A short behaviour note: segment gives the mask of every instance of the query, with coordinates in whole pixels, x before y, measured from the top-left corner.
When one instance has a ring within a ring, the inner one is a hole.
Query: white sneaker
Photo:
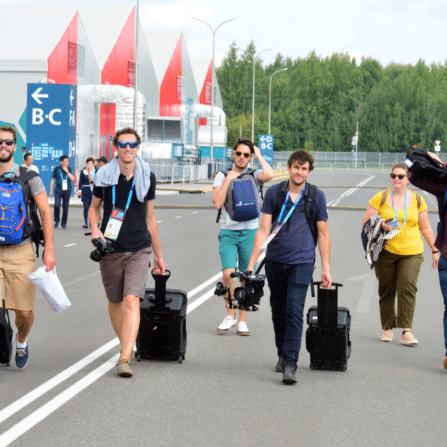
[[[249,336],[250,334],[250,332],[245,321],[240,321],[237,325],[237,334],[241,336]]]
[[[237,323],[237,317],[235,316],[234,318],[230,316],[227,315],[221,324],[217,329],[217,332],[221,334],[226,334],[228,333],[230,328],[234,327]]]

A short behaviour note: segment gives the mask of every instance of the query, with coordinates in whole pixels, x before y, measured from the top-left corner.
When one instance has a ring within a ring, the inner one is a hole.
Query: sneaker
[[[284,359],[282,357],[278,357],[278,361],[274,369],[276,373],[277,372],[283,372],[283,369],[282,364]]]
[[[66,230],[67,226],[63,224],[61,225],[64,230],[65,228]]]
[[[130,363],[128,360],[124,359],[120,359],[117,364],[117,374],[122,377],[131,377],[133,376],[133,372],[130,368]]]
[[[55,222],[54,224],[54,228],[58,228],[59,224],[59,222]]]
[[[391,342],[393,338],[393,332],[390,328],[390,330],[385,330],[382,335],[381,337],[381,341],[384,342]]]
[[[23,369],[26,365],[29,357],[29,347],[27,342],[27,346],[24,348],[17,348],[16,346],[16,352],[15,359],[16,365],[19,369]]]
[[[237,334],[241,336],[249,336],[250,334],[250,332],[245,321],[240,321],[237,325]]]
[[[230,328],[234,327],[237,323],[237,317],[232,317],[228,315],[227,315],[223,321],[219,327],[218,325],[217,332],[220,334],[226,334],[228,333]]]
[[[416,346],[418,343],[418,341],[414,336],[411,331],[405,331],[401,337],[400,341],[401,343],[402,344],[406,346]]]
[[[286,363],[286,364],[283,369],[283,378],[282,382],[286,384],[293,384],[297,383],[297,381],[295,375],[295,370],[294,366],[290,363]]]

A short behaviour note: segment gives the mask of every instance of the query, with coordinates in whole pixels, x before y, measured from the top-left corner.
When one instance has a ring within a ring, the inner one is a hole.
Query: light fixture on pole
[[[214,145],[213,134],[213,130],[214,122],[213,124],[214,116],[214,82],[215,60],[215,35],[218,29],[224,24],[237,19],[238,18],[233,18],[228,20],[221,23],[214,29],[206,22],[202,20],[195,17],[190,17],[201,22],[207,25],[210,29],[212,33],[213,37],[212,62],[211,85],[211,117],[210,140],[210,159],[212,171],[212,175],[214,170],[213,167],[213,149]]]
[[[269,112],[268,129],[268,133],[270,136],[271,122],[271,99],[272,83],[272,79],[275,74],[279,72],[288,70],[288,68],[284,68],[274,72],[270,77],[269,92]]]

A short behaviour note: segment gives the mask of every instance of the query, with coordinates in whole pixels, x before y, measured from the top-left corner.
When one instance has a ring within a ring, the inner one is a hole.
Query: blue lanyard
[[[66,175],[65,180],[63,175],[62,173],[63,171],[61,167],[60,169],[60,174],[62,182],[63,182],[63,181],[68,179],[68,172]]]
[[[283,224],[285,224],[293,212],[301,198],[304,189],[302,190],[301,190],[299,195],[295,202],[293,204],[291,208],[285,218]],[[278,226],[281,222],[281,220],[286,207],[287,202],[289,198],[289,191],[287,191],[287,194],[284,202],[281,209],[277,222]]]
[[[407,207],[408,191],[406,191],[405,195],[404,214],[404,225],[406,224],[407,216]],[[398,217],[397,210],[394,204],[394,190],[392,187],[391,192],[391,197],[395,215],[395,219],[397,223],[398,220]]]
[[[125,211],[127,211],[130,205],[131,199],[133,194],[134,186],[134,180],[133,180],[129,194],[125,209]],[[114,208],[116,201],[116,185],[113,185],[112,188],[112,204]]]
[[[17,165],[15,162],[13,168],[7,173],[3,175],[6,177],[13,174],[17,167]]]

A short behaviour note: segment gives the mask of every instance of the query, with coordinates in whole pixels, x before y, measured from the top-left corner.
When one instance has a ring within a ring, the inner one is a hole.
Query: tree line
[[[287,71],[275,74],[272,79],[271,131],[275,139],[275,150],[294,150],[300,148],[312,151],[352,151],[351,138],[355,134],[357,121],[359,125],[359,151],[386,152],[405,152],[408,146],[416,144],[427,149],[433,149],[435,140],[443,140],[443,135],[447,135],[447,65],[433,64],[428,66],[422,59],[415,65],[401,65],[393,63],[384,67],[377,61],[371,58],[363,58],[359,64],[347,54],[341,53],[323,58],[312,52],[306,58],[290,59],[277,54],[274,63],[263,66],[260,59],[255,57],[256,47],[252,41],[242,52],[233,41],[220,67],[215,69],[227,118],[228,136],[227,145],[232,146],[239,136],[251,138],[252,112],[253,59],[256,63],[255,114],[255,136],[268,133],[269,96],[270,76],[276,71],[287,67]]]

